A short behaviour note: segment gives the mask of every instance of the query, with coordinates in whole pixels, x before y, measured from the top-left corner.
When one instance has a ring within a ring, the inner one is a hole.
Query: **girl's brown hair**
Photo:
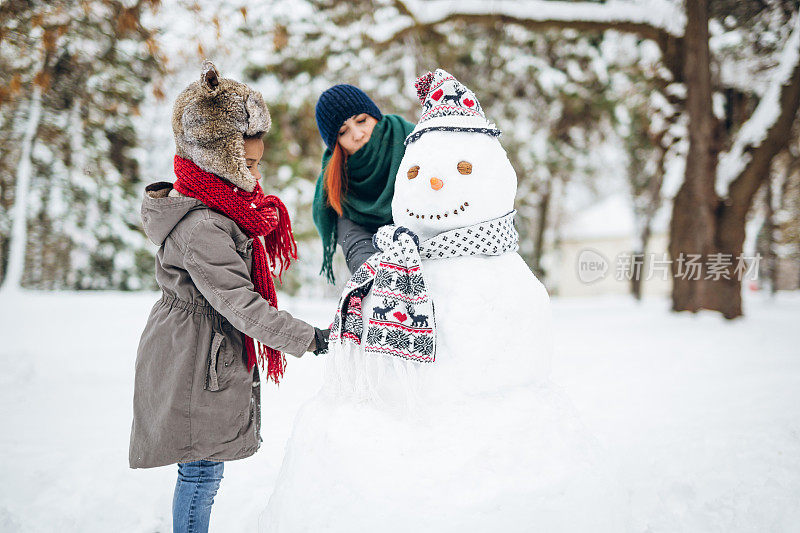
[[[326,193],[329,204],[340,217],[343,213],[342,208],[342,199],[347,187],[346,179],[346,175],[344,171],[347,159],[347,154],[337,141],[325,169],[323,186]]]

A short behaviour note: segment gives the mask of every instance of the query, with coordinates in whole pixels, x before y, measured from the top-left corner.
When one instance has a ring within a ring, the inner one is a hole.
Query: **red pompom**
[[[424,103],[425,99],[427,95],[431,84],[434,78],[434,73],[428,72],[422,76],[418,77],[415,83],[416,91],[417,89],[417,95],[421,103]]]

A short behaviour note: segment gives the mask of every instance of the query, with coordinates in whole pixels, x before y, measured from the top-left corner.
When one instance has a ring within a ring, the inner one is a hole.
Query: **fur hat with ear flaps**
[[[254,190],[256,182],[246,165],[243,135],[251,136],[269,131],[271,123],[270,114],[261,94],[242,83],[220,77],[214,65],[206,59],[203,64],[201,78],[187,87],[177,98],[173,110],[172,122],[177,155],[193,162],[202,169],[225,179],[249,192]]]

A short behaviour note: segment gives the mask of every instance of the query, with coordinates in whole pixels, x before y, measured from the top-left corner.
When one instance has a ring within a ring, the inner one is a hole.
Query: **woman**
[[[327,147],[322,157],[322,170],[317,181],[313,209],[313,218],[323,243],[322,272],[330,283],[334,282],[332,263],[337,242],[341,247],[351,274],[376,250],[372,244],[372,237],[379,227],[392,223],[391,207],[395,176],[405,152],[404,139],[413,129],[415,125],[396,115],[383,115],[375,104],[363,91],[352,85],[340,84],[330,88],[321,95],[316,105],[316,120],[320,134]]]

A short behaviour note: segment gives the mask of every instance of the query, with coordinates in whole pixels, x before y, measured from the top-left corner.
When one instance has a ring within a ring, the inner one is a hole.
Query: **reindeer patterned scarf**
[[[355,272],[347,283],[340,299],[331,329],[330,342],[362,344],[366,353],[391,355],[414,361],[427,363],[435,361],[436,345],[434,305],[428,292],[422,270],[422,259],[441,259],[473,255],[500,255],[517,250],[519,238],[513,220],[516,210],[502,217],[445,232],[421,243],[418,238],[410,229],[391,225],[381,227],[372,239],[379,252],[373,255]],[[372,308],[366,322],[367,331],[365,337],[362,301],[371,291],[377,303]]]

